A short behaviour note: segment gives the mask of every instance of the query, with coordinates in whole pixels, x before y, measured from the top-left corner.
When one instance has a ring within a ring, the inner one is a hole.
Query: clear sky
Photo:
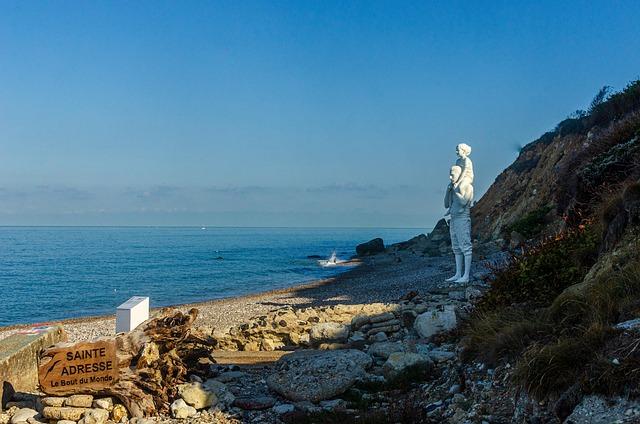
[[[619,89],[640,76],[640,1],[440,1],[227,1],[135,1],[4,1],[0,2],[0,225],[175,225],[431,227],[443,212],[441,205],[449,167],[455,160],[455,145],[463,140],[472,146],[477,194],[483,193],[501,171],[515,159],[519,147],[533,140],[578,108],[585,108],[603,84]]]

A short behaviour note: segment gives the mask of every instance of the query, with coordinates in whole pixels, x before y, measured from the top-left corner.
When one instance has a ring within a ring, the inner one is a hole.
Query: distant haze
[[[383,1],[197,2],[36,2],[2,1],[0,11],[0,225],[150,225],[431,227],[443,213],[442,200],[456,144],[463,141],[472,146],[478,198],[516,157],[519,147],[541,135],[577,108],[585,108],[603,84],[618,89],[640,76],[640,2],[575,1],[555,2],[401,2]]]

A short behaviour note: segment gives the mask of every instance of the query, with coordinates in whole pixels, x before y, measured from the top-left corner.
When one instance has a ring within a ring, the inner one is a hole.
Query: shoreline
[[[233,297],[228,297],[197,302],[153,308],[152,313],[163,309],[170,308],[186,311],[194,307],[199,310],[197,325],[222,330],[241,323],[255,316],[263,315],[270,311],[288,306],[299,308],[314,306],[326,306],[338,304],[358,304],[396,301],[410,290],[428,291],[444,281],[447,273],[454,269],[452,261],[448,256],[440,257],[426,257],[408,252],[392,252],[359,259],[357,265],[332,277],[316,280],[287,287]],[[14,333],[36,326],[62,325],[67,333],[71,342],[91,340],[96,338],[115,335],[115,309],[113,314],[109,315],[82,317],[29,324],[18,324],[10,326],[0,327],[0,340]]]
[[[150,315],[164,309],[184,309],[197,307],[208,306],[218,303],[223,303],[234,300],[250,300],[254,298],[260,298],[271,295],[286,294],[298,290],[315,288],[325,284],[329,284],[334,280],[338,279],[345,274],[352,272],[360,268],[363,263],[362,259],[352,259],[336,266],[348,266],[353,267],[338,273],[334,276],[326,278],[297,283],[287,287],[244,294],[237,296],[228,296],[195,302],[173,304],[169,305],[150,308]],[[40,322],[15,324],[4,326],[0,326],[0,339],[2,336],[2,332],[54,325],[74,324],[85,323],[110,319],[115,319],[115,309],[113,314],[97,315],[93,315]]]

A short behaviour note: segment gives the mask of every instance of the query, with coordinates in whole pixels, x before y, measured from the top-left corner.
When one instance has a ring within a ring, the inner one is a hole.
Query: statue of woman
[[[450,233],[452,245],[452,249],[455,256],[456,270],[455,275],[447,279],[448,282],[466,283],[469,281],[472,258],[471,227],[470,210],[474,193],[472,184],[473,178],[473,172],[472,168],[466,168],[471,170],[471,176],[464,176],[464,171],[462,167],[457,164],[451,167],[449,178],[451,182],[448,187],[445,197],[444,203],[446,208],[448,208],[446,215],[451,215],[450,224]],[[471,161],[464,154],[464,158],[470,165]]]

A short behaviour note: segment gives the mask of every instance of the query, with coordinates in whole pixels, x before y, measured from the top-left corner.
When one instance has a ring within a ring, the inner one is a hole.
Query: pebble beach
[[[237,325],[251,318],[285,306],[301,307],[397,301],[406,292],[417,289],[426,292],[437,290],[439,286],[453,271],[453,260],[447,256],[441,257],[428,257],[414,254],[410,252],[396,252],[376,255],[359,261],[356,266],[332,278],[312,282],[288,288],[244,296],[173,306],[184,311],[194,308],[199,309],[198,326],[206,326],[223,331],[232,326]],[[62,324],[71,342],[84,341],[115,335],[115,315],[97,317],[83,318],[46,323],[48,325]],[[0,328],[0,340],[15,332],[30,328],[32,324]],[[483,266],[477,261],[474,265],[474,273]]]

